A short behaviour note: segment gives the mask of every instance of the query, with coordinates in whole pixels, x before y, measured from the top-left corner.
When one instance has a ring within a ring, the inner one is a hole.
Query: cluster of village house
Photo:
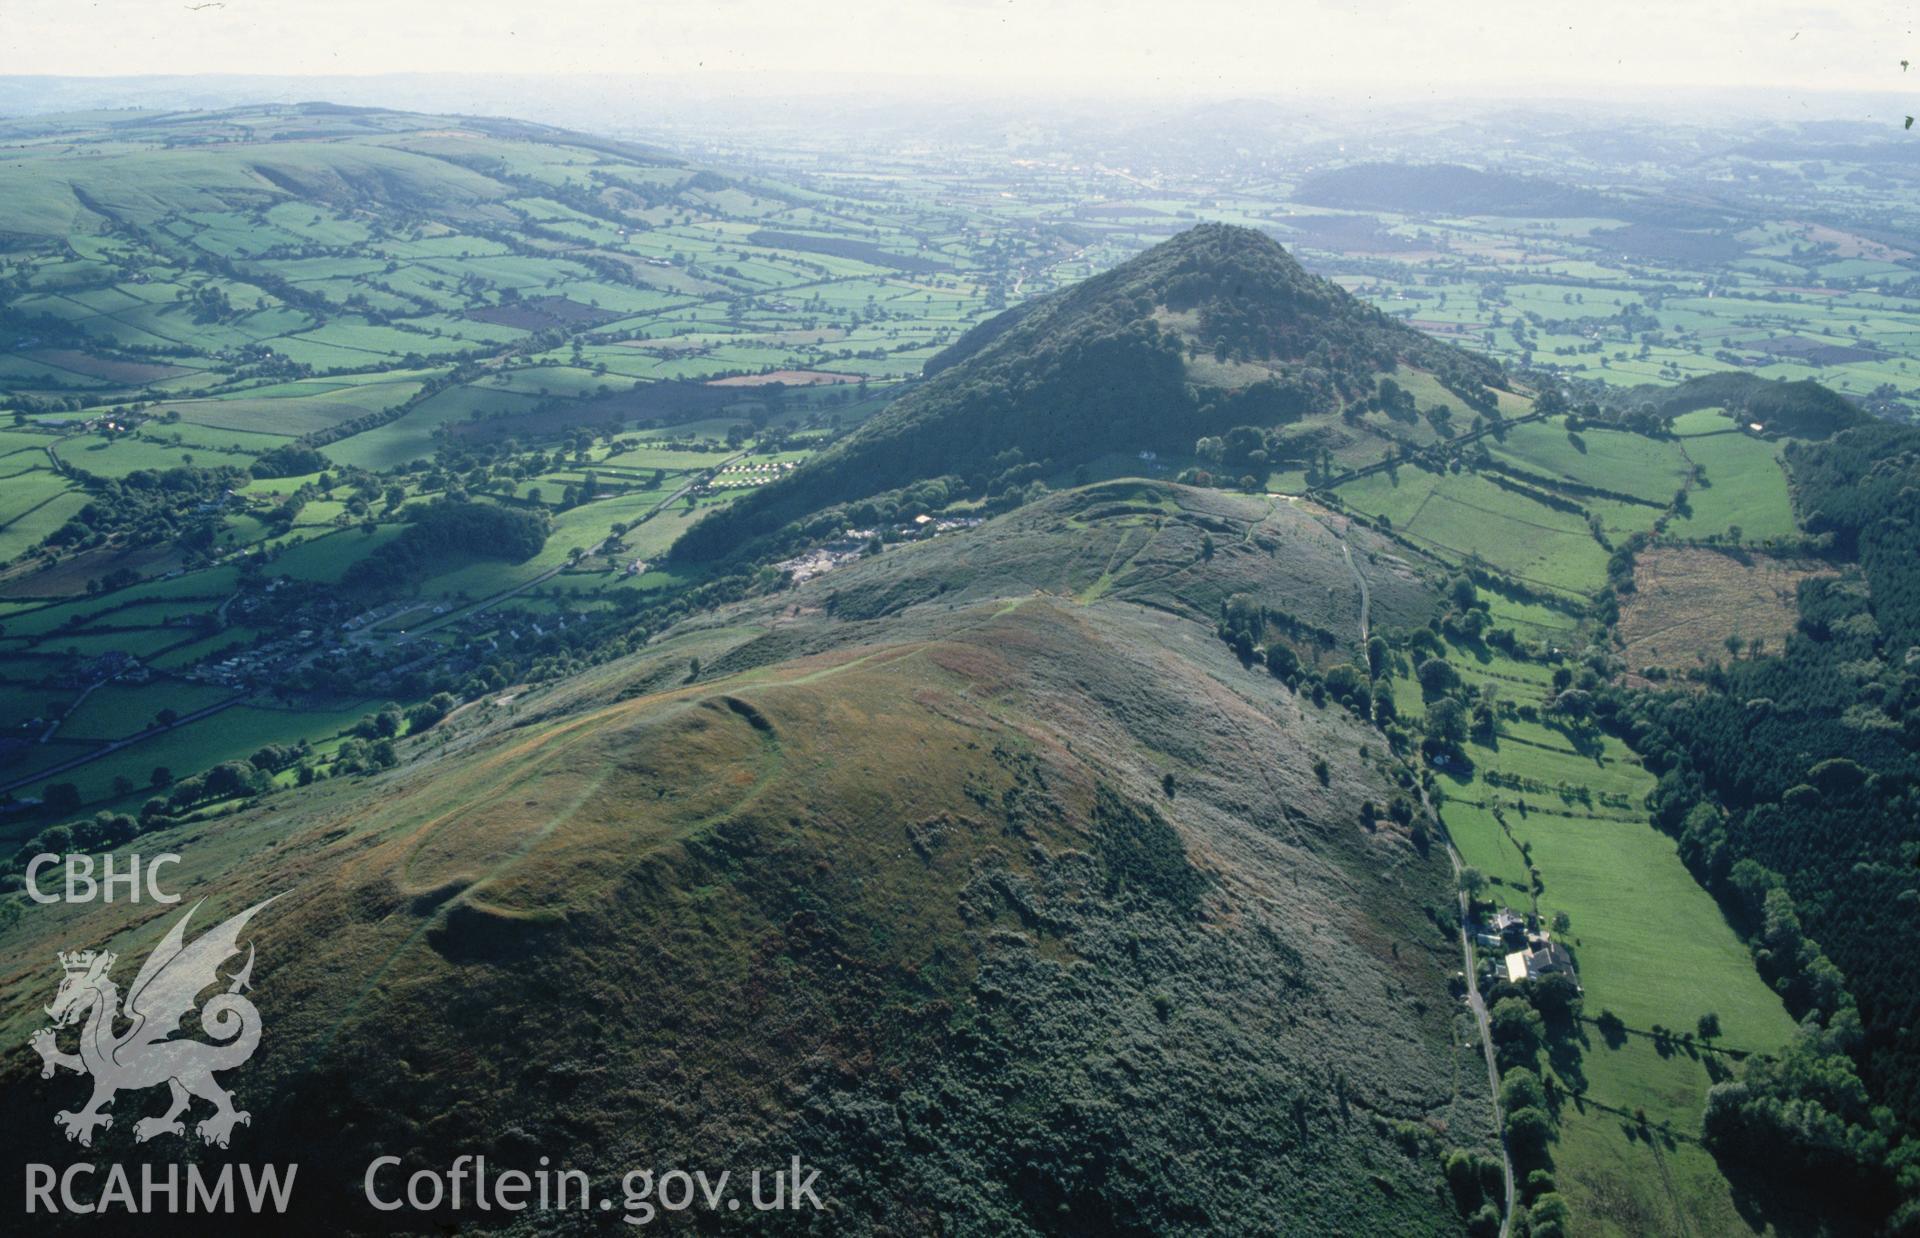
[[[1476,925],[1476,941],[1487,950],[1501,952],[1502,963],[1499,969],[1509,982],[1516,983],[1553,974],[1563,974],[1576,979],[1572,956],[1534,920],[1501,906],[1490,919],[1481,921]]]

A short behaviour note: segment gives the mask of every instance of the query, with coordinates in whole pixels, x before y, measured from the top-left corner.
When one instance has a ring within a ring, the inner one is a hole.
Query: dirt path
[[[1370,638],[1370,619],[1371,597],[1369,582],[1359,568],[1352,554],[1346,532],[1346,520],[1336,514],[1330,514],[1330,518],[1324,519],[1316,517],[1316,521],[1338,540],[1345,563],[1357,586],[1360,594],[1359,637],[1360,647],[1364,650]],[[1271,505],[1273,500],[1282,496],[1268,495]],[[1290,502],[1293,496],[1286,496]]]
[[[1369,640],[1370,624],[1370,588],[1366,579],[1356,565],[1349,544],[1343,533],[1341,537],[1341,547],[1344,559],[1360,590],[1361,606],[1359,621],[1360,640],[1361,648],[1365,648]]]

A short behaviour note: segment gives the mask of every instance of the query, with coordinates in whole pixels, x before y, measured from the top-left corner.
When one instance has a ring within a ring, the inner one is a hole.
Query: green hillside
[[[184,851],[182,878],[214,912],[282,893],[258,931],[257,999],[274,1032],[248,1075],[253,1140],[300,1149],[316,1227],[371,1224],[357,1185],[370,1156],[482,1153],[503,1167],[560,1148],[605,1190],[632,1165],[783,1163],[793,1152],[823,1171],[839,1230],[891,1232],[910,1216],[994,1232],[1054,1232],[1063,1217],[1110,1232],[1221,1227],[1247,1215],[1286,1216],[1320,1232],[1455,1232],[1451,1209],[1438,1212],[1442,1145],[1491,1148],[1490,1099],[1471,1029],[1445,987],[1460,958],[1442,918],[1453,897],[1441,848],[1408,820],[1406,774],[1363,722],[1237,659],[1212,629],[1217,595],[1242,592],[1294,607],[1353,647],[1360,603],[1327,530],[1291,506],[1165,486],[1097,487],[696,620],[636,654],[550,688],[486,700],[413,742],[399,771],[233,815],[194,842],[165,832],[142,843]],[[38,1014],[53,940],[88,939],[138,954],[157,924],[136,908],[62,908],[13,932],[5,1034],[23,1036]],[[5,1069],[7,1105],[45,1110],[57,1091],[13,1056]],[[59,1132],[40,1122],[10,1125],[9,1155],[53,1155]],[[1409,568],[1386,603],[1409,621],[1432,603]],[[130,1140],[129,1122],[101,1134],[100,1153]]]
[[[978,491],[1027,465],[1049,474],[1112,453],[1190,453],[1197,439],[1241,427],[1276,428],[1364,403],[1381,388],[1377,377],[1405,366],[1432,374],[1464,404],[1492,408],[1504,381],[1498,366],[1396,323],[1329,282],[1310,276],[1270,237],[1248,228],[1202,224],[1098,276],[984,323],[927,364],[929,379],[791,478],[707,520],[676,546],[675,557],[694,562],[729,555],[820,509],[951,474]]]

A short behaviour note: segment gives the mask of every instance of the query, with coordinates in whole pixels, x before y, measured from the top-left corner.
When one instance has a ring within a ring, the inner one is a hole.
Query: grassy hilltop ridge
[[[1452,899],[1439,848],[1361,809],[1396,797],[1391,763],[1366,727],[1236,660],[1207,617],[1210,580],[1298,604],[1357,636],[1354,587],[1328,601],[1324,560],[1291,507],[1158,485],[1092,489],[721,612],[620,663],[446,724],[452,737],[391,776],[239,815],[184,850],[194,890],[218,908],[285,891],[260,933],[259,997],[275,1031],[252,1070],[248,1099],[263,1146],[301,1146],[304,1177],[344,1189],[371,1155],[484,1151],[504,1164],[549,1149],[599,1168],[804,1155],[833,1187],[837,1227],[892,1230],[909,1218],[1015,1231],[1055,1228],[1059,1211],[1112,1230],[1231,1224],[1234,1216],[1284,1216],[1316,1229],[1444,1231],[1436,1144],[1486,1141],[1485,1070],[1443,984],[1458,958],[1430,915]],[[946,594],[914,595],[1002,533],[1007,524],[1029,551]],[[49,931],[105,939],[136,955],[157,922],[104,908]],[[1084,549],[1147,527],[1158,549],[1108,571],[1086,561]],[[10,976],[7,1026],[24,1029],[47,977],[34,965]],[[9,1103],[45,1107],[52,1087],[19,1072],[6,1081]],[[7,1137],[23,1153],[43,1137],[37,1123]],[[858,606],[888,587],[910,602]],[[1204,558],[1201,530],[1232,546]],[[1395,604],[1416,604],[1411,568]]]

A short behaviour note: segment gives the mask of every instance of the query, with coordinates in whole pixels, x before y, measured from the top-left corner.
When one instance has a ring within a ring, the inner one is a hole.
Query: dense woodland
[[[447,555],[489,556],[519,563],[534,556],[544,544],[551,524],[545,510],[516,510],[489,503],[443,500],[414,510],[409,525],[393,540],[352,565],[343,582],[350,588],[376,595],[407,586],[443,564]]]

